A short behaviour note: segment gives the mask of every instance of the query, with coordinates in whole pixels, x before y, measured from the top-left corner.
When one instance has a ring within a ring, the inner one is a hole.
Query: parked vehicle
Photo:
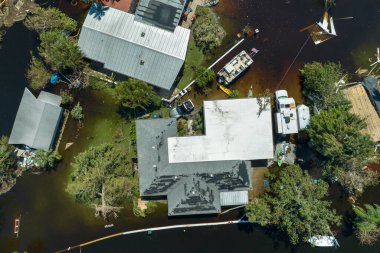
[[[194,110],[194,106],[193,102],[189,99],[182,103],[183,104],[178,105],[171,110],[170,113],[170,117],[173,118],[178,118],[182,116],[188,115],[189,114]]]

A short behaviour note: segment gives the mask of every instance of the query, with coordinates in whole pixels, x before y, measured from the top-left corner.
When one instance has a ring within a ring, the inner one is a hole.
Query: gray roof
[[[58,128],[63,109],[59,105],[61,98],[53,94],[45,92],[41,92],[40,96],[36,99],[32,93],[26,88],[25,89],[16,117],[10,137],[9,142],[11,144],[21,144],[29,146],[30,148],[47,150],[51,148]]]
[[[380,94],[378,84],[378,79],[374,77],[370,76],[364,79],[364,81],[363,85],[369,94],[370,99],[373,104],[374,105],[377,112],[380,116]]]
[[[174,30],[180,21],[186,2],[186,0],[140,0],[140,1],[135,13],[135,20],[138,21],[156,26],[165,29],[170,30]]]
[[[181,215],[208,214],[212,214],[221,212],[221,206],[219,194],[219,190],[215,186],[214,184],[209,184],[199,178],[195,176],[190,176],[182,180],[181,180],[171,192],[169,192],[167,197],[168,201],[168,213],[170,216]]]
[[[151,119],[147,120],[136,120],[136,130],[140,186],[140,194],[143,196],[167,196],[169,208],[168,211],[169,215],[180,215],[208,213],[216,213],[220,212],[219,191],[247,190],[250,186],[250,181],[247,170],[250,166],[250,162],[246,161],[225,161],[186,163],[179,163],[171,164],[168,160],[168,137],[172,137],[177,136],[177,124],[175,119]],[[215,189],[213,192],[215,201],[207,204],[204,202],[207,198],[198,191],[197,196],[183,191],[184,184],[190,186],[193,180],[197,182],[205,189],[210,188]],[[202,205],[192,203],[197,199],[202,202]]]
[[[190,30],[178,26],[172,32],[139,22],[134,20],[134,15],[113,8],[109,8],[100,20],[88,14],[82,28],[78,44],[85,56],[90,59],[104,64],[104,68],[131,77],[142,80],[162,89],[170,90],[185,60],[188,43],[190,35]]]

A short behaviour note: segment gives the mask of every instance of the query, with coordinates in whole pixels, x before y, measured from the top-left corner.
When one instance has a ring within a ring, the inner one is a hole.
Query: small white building
[[[273,158],[273,138],[272,127],[271,106],[269,102],[260,113],[260,107],[257,99],[268,99],[266,98],[247,98],[243,99],[233,99],[210,101],[204,101],[205,136],[173,137],[168,138],[168,143],[169,163],[178,163],[235,160],[264,160]]]

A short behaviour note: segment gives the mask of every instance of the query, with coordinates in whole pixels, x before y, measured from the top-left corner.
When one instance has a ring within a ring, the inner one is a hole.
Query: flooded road
[[[323,44],[316,46],[309,40],[280,85],[280,81],[309,35],[298,30],[317,21],[323,14],[323,5],[317,0],[276,1],[262,0],[223,0],[215,9],[228,33],[225,43],[215,54],[220,55],[238,40],[235,35],[247,24],[260,28],[259,37],[249,38],[229,56],[231,57],[243,49],[249,50],[254,47],[260,50],[250,71],[235,83],[233,88],[239,89],[244,97],[249,86],[253,85],[255,96],[268,87],[272,92],[277,88],[287,89],[298,101],[302,101],[298,77],[298,69],[304,62],[315,61],[339,61],[346,70],[352,73],[360,66],[367,67],[369,58],[374,54],[376,46],[380,46],[380,0],[368,0],[361,2],[353,0],[337,1],[337,5],[331,9],[332,15],[337,18],[352,16],[351,20],[337,20],[335,26],[339,36]],[[93,210],[74,202],[64,191],[69,172],[69,165],[74,154],[83,150],[84,143],[91,140],[93,128],[100,119],[111,113],[117,121],[116,107],[104,93],[93,91],[83,91],[77,95],[84,101],[85,115],[85,126],[78,134],[75,122],[69,121],[65,131],[63,143],[74,140],[76,144],[66,151],[61,150],[64,158],[56,171],[41,176],[27,175],[17,180],[17,185],[8,193],[0,197],[0,253],[8,253],[14,250],[26,250],[30,253],[44,253],[63,248],[113,233],[140,228],[171,224],[214,221],[226,219],[235,219],[239,214],[234,213],[219,217],[168,219],[166,206],[162,204],[153,215],[145,219],[135,218],[130,210],[125,210],[117,221],[110,221],[116,225],[109,229],[104,229],[105,221],[93,218]],[[333,251],[328,249],[313,249],[308,246],[302,246],[292,249],[274,235],[265,233],[259,229],[246,226],[229,225],[215,228],[199,228],[183,231],[177,230],[154,233],[150,238],[145,234],[116,238],[81,249],[83,253],[163,252],[243,252],[328,252]],[[8,30],[0,54],[0,135],[9,135],[23,90],[26,85],[25,70],[29,61],[29,50],[35,50],[37,43],[36,36],[25,28],[20,22]],[[343,229],[338,238],[342,247],[335,252],[380,252],[380,244],[370,247],[361,247],[349,229]],[[368,190],[359,203],[380,202],[379,186]],[[16,240],[12,232],[14,218],[22,213],[22,220],[20,238]],[[68,3],[63,1],[56,4],[79,20],[82,15],[82,10],[73,10]],[[208,95],[213,98],[226,97],[223,93],[215,89]],[[336,202],[337,207],[345,205],[345,198]],[[216,68],[222,67],[226,62],[221,62]]]

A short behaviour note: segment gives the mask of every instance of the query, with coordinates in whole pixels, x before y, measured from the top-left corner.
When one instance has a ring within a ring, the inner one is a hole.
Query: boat
[[[319,235],[311,237],[310,237],[308,241],[312,246],[321,247],[338,247],[339,245],[335,237],[333,236],[324,236]]]
[[[108,224],[103,227],[105,228],[110,228],[114,226],[114,224]]]
[[[220,70],[217,74],[217,79],[219,83],[225,85],[225,86],[229,86],[249,68],[253,63],[253,61],[250,55],[244,50],[237,55]],[[255,54],[259,51],[255,49],[255,51],[251,51]]]
[[[229,95],[233,92],[231,90],[219,83],[217,83],[217,86],[227,95]]]
[[[19,217],[15,219],[14,224],[14,234],[16,234],[16,238],[20,237],[19,236],[20,225],[21,219],[21,214]]]

